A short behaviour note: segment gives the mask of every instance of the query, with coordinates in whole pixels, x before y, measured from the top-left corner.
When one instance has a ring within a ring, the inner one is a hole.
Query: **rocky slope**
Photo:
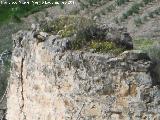
[[[134,50],[126,51],[117,56],[110,54],[94,53],[76,50],[70,50],[68,46],[69,44],[70,38],[62,38],[56,35],[41,32],[40,35],[43,35],[44,39],[40,41],[36,38],[34,38],[34,31],[20,31],[13,36],[14,44],[14,48],[12,56],[12,65],[10,81],[10,88],[8,94],[7,109],[8,107],[7,116],[7,120],[114,120],[125,120],[132,119],[136,120],[141,119],[149,119],[160,120],[160,91],[158,87],[158,83],[151,77],[152,71],[151,72],[152,63],[147,55],[140,51]]]
[[[18,118],[13,117],[15,113],[19,113],[19,119],[24,119],[23,118],[23,107],[27,115],[28,119],[47,119],[46,116],[51,116],[51,118],[60,119],[54,115],[61,112],[61,108],[53,107],[56,104],[53,98],[59,99],[61,93],[61,88],[68,89],[71,85],[73,89],[71,91],[64,93],[62,91],[62,96],[69,97],[69,101],[67,104],[71,104],[75,108],[71,110],[65,105],[66,103],[60,98],[60,106],[64,107],[62,116],[65,120],[67,115],[69,115],[70,119],[89,119],[127,119],[131,118],[138,119],[159,119],[159,103],[158,99],[160,93],[158,86],[160,84],[159,77],[156,72],[159,68],[158,65],[152,65],[152,62],[148,59],[138,57],[135,61],[134,56],[140,56],[145,53],[137,53],[137,51],[132,51],[126,52],[121,56],[116,56],[108,54],[94,54],[92,49],[87,52],[81,52],[73,51],[68,48],[65,48],[69,39],[63,39],[64,43],[62,43],[60,38],[55,35],[47,34],[45,41],[43,40],[37,43],[34,37],[34,29],[32,32],[28,31],[20,32],[20,35],[16,35],[15,42],[15,46],[12,58],[12,63],[11,86],[10,92],[8,95],[8,106],[11,110],[8,110],[8,119],[18,119]],[[75,5],[66,5],[62,8],[59,6],[48,8],[39,12],[21,19],[25,22],[20,25],[18,24],[14,25],[13,23],[9,29],[6,27],[1,29],[0,39],[2,39],[0,47],[0,51],[11,46],[10,42],[11,38],[10,32],[16,31],[20,28],[25,28],[29,29],[31,24],[45,23],[54,20],[57,16],[66,15],[78,15],[88,17],[100,24],[102,23],[113,28],[113,30],[120,26],[119,28],[127,27],[128,30],[133,38],[142,38],[159,40],[160,29],[159,26],[160,22],[159,15],[160,15],[159,0],[98,0],[98,2],[95,0],[75,0]],[[51,105],[46,107],[48,113],[41,113],[42,105],[40,101],[44,102],[49,99]],[[58,91],[54,97],[52,92],[45,92],[47,88],[42,85],[43,84],[54,87],[48,88],[52,91]],[[59,65],[62,63],[68,63],[68,59],[74,62],[67,67]],[[31,111],[30,106],[33,105],[36,109],[33,114],[29,115]],[[33,97],[32,97],[31,92],[35,90],[34,85],[38,88]],[[98,104],[99,108],[95,107],[92,112],[92,103]],[[131,89],[135,84],[134,95],[130,94]],[[71,81],[64,78],[65,74],[74,78],[67,78],[72,80]],[[63,80],[68,81],[64,84],[69,84],[69,86],[63,85]],[[81,84],[85,84],[86,87],[90,86],[90,88],[79,88],[84,86]],[[83,102],[77,102],[76,99],[82,99]],[[37,98],[39,102],[31,103],[32,99],[36,102]],[[100,109],[98,114],[94,113],[97,109]],[[114,34],[110,34],[109,38],[114,37]],[[67,73],[69,67],[72,73]],[[57,85],[55,85],[57,79],[60,79]],[[34,116],[35,112],[39,114],[37,117]],[[58,56],[61,61],[56,61]],[[45,71],[49,72],[45,74],[41,71]],[[33,82],[35,79],[39,85]],[[21,58],[24,63],[22,66],[21,62]],[[108,72],[114,70],[113,74]],[[122,101],[127,104],[128,105],[123,105]],[[133,106],[134,110],[131,110],[131,105]],[[74,66],[78,64],[78,69]],[[23,79],[25,83],[23,89]],[[126,93],[118,92],[122,90]],[[79,75],[84,77],[82,80]],[[16,101],[11,102],[12,98]],[[91,72],[89,73],[84,73],[85,71]],[[80,92],[81,92],[84,91],[82,96]],[[92,63],[88,60],[92,59]],[[96,66],[97,67],[92,66],[91,63]],[[58,72],[62,70],[62,74]],[[36,78],[40,76],[40,80]],[[14,78],[17,82],[13,82]],[[44,97],[47,93],[48,97]],[[24,80],[23,76],[27,77]],[[107,106],[107,109],[102,107]],[[8,33],[6,36],[6,29]],[[110,69],[110,62],[112,67]],[[70,85],[73,81],[75,83]],[[40,93],[38,89],[42,90]],[[114,103],[115,106],[110,105]],[[141,79],[143,84],[140,83]],[[55,114],[51,115],[54,111]],[[31,66],[35,66],[32,69]],[[94,76],[100,76],[97,78]],[[146,84],[145,80],[148,81]],[[48,61],[48,56],[50,60]],[[26,66],[22,69],[20,68]],[[102,70],[108,68],[104,71]],[[129,80],[131,75],[131,80]],[[94,81],[99,81],[98,83]]]

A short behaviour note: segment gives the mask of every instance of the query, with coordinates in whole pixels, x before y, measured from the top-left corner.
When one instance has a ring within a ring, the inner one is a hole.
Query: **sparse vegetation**
[[[138,39],[134,40],[134,49],[146,50],[147,49],[153,45],[154,41],[149,39],[145,39],[141,38],[143,39]]]
[[[141,6],[142,6],[142,3],[137,3],[133,4],[133,5],[127,12],[129,16],[134,14],[138,14]]]
[[[121,21],[123,21],[128,18],[128,17],[133,15],[134,14],[138,14],[141,6],[143,5],[140,3],[134,3],[130,9],[124,13],[123,14],[121,18],[120,17]]]
[[[142,17],[142,18],[139,16],[135,19],[134,20],[135,25],[138,26],[139,26],[145,22],[149,20],[149,18],[153,18],[157,16],[155,15],[160,15],[160,7],[158,8],[153,11],[146,13],[148,14]]]
[[[134,3],[130,9],[126,12],[126,15],[127,17],[133,15],[134,14],[138,14],[141,7],[143,7],[153,1],[154,0],[143,0],[143,2],[138,3]],[[145,5],[144,6],[144,4],[145,4]]]
[[[148,54],[153,61],[159,61],[160,59],[160,42],[158,40],[144,39],[138,39],[134,40],[134,49],[141,50],[142,50]]]
[[[128,19],[128,17],[134,15],[135,14],[139,14],[140,8],[143,7],[148,4],[152,2],[154,0],[143,0],[142,2],[138,3],[134,3],[129,10],[122,14],[122,17],[120,19],[122,23],[125,19]],[[137,26],[139,26],[139,24],[142,24],[142,19],[137,19],[137,17],[134,21]],[[150,18],[151,17],[154,17],[154,13],[156,12],[152,13],[149,13]],[[123,0],[122,1],[120,0],[121,2],[119,3],[124,3]],[[157,9],[156,14],[159,14]]]
[[[150,57],[153,61],[159,61],[160,59],[160,43],[158,42],[156,43],[155,43],[148,49],[146,51]]]

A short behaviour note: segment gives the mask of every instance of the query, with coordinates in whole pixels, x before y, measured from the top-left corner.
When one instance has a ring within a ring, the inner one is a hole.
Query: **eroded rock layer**
[[[160,120],[160,89],[156,86],[152,86],[152,79],[150,75],[150,69],[151,63],[146,54],[139,51],[135,51],[133,50],[124,52],[118,56],[115,56],[107,54],[101,54],[86,52],[67,50],[67,38],[63,39],[59,38],[56,36],[50,35],[46,36],[45,40],[37,43],[35,38],[33,38],[33,32],[21,31],[16,34],[14,38],[15,46],[12,57],[12,66],[10,82],[10,89],[8,93],[8,98],[7,105],[8,109],[7,114],[7,120],[133,120]]]

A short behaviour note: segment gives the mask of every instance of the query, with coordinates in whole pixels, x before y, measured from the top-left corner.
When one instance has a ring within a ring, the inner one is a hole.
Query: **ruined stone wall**
[[[108,54],[101,54],[77,51],[65,50],[67,49],[66,44],[68,40],[67,38],[61,39],[56,36],[48,35],[43,42],[37,43],[35,38],[33,38],[33,32],[21,31],[13,37],[15,43],[12,58],[12,66],[10,82],[10,88],[8,94],[7,109],[8,107],[7,116],[7,120],[160,120],[160,89],[156,86],[152,86],[152,80],[149,69],[151,63],[146,54],[139,51],[126,51],[122,54],[116,57]]]

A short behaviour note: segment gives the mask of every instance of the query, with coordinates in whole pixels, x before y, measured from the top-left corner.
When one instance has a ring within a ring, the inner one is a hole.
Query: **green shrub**
[[[88,0],[89,5],[91,6],[100,2],[102,0]]]
[[[127,13],[123,13],[123,17],[121,18],[126,19],[127,19],[129,15]]]
[[[97,0],[88,0],[88,2],[92,7],[93,4],[97,4]]]
[[[143,5],[140,3],[137,3],[133,4],[133,6],[131,8],[129,13],[132,15],[133,13],[138,14],[141,6]]]
[[[89,24],[86,26],[81,26],[81,28],[77,30],[76,34],[76,38],[75,39],[72,43],[72,49],[77,49],[75,50],[80,49],[84,47],[93,39],[94,39],[94,34],[97,30],[95,29],[97,29],[95,24]]]
[[[80,1],[80,6],[83,11],[85,8],[88,8],[88,5]]]
[[[127,3],[125,2],[129,2],[129,0],[116,0],[116,4],[119,6],[122,6],[120,5]]]
[[[77,40],[73,40],[71,43],[71,49],[75,50],[79,50],[83,47],[85,47],[83,46],[87,44],[87,42],[83,39],[75,39]]]
[[[115,6],[114,5],[110,5],[107,7],[106,8],[108,12],[112,12],[115,8]]]
[[[154,0],[143,0],[144,4],[147,4],[153,1]]]

